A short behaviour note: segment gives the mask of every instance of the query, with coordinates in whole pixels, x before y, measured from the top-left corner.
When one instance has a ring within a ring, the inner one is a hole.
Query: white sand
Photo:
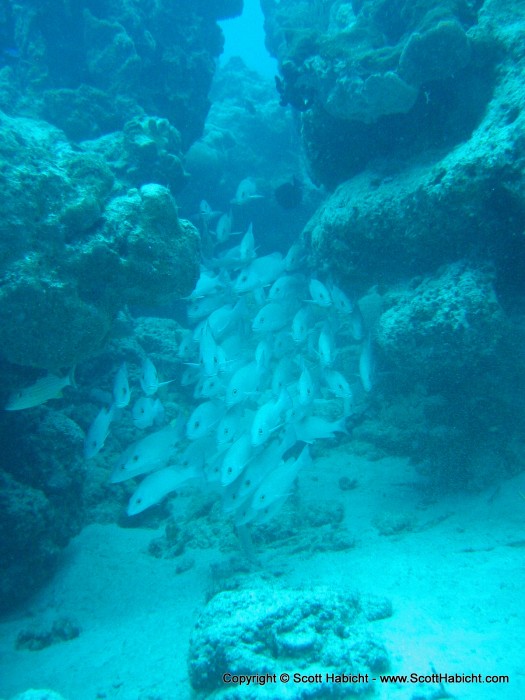
[[[406,484],[416,481],[413,468],[401,460],[368,461],[350,456],[340,447],[315,461],[314,470],[301,475],[301,500],[304,505],[311,499],[344,501],[347,526],[357,545],[346,552],[288,556],[284,548],[260,555],[264,565],[285,570],[279,584],[294,586],[331,585],[387,596],[393,602],[394,616],[372,624],[391,654],[392,673],[454,673],[508,674],[509,685],[446,685],[446,690],[462,700],[517,700],[525,697],[525,602],[524,548],[507,546],[525,538],[525,503],[517,491],[525,489],[524,476],[508,481],[495,492],[439,498],[428,506],[422,493]],[[180,560],[158,560],[146,553],[149,541],[163,532],[94,525],[85,529],[69,546],[62,567],[50,585],[13,617],[0,623],[0,697],[7,698],[28,688],[51,688],[70,700],[93,700],[97,697],[122,700],[184,700],[191,696],[186,669],[188,641],[210,583],[209,564],[229,558],[217,550],[193,550],[194,567],[181,575],[174,572]],[[52,621],[60,616],[69,616],[82,626],[80,637],[36,652],[14,649],[18,632],[33,625]],[[384,537],[373,523],[387,513],[408,515],[416,530]],[[413,686],[381,686],[378,681],[376,698],[408,700],[417,689]],[[342,473],[359,480],[358,489],[342,492],[336,484]],[[177,499],[177,507],[182,507],[185,499]]]

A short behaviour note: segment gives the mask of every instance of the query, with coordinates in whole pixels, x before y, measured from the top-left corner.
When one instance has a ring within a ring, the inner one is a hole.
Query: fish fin
[[[69,381],[69,385],[75,389],[79,388],[76,382],[75,373],[76,369],[76,365],[73,365],[69,371],[68,376]]]

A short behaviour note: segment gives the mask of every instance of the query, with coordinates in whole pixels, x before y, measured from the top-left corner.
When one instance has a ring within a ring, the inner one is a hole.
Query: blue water
[[[232,57],[239,56],[249,68],[259,73],[266,78],[272,79],[277,72],[277,61],[270,56],[264,45],[263,15],[258,0],[245,0],[243,13],[240,17],[227,20],[220,23],[225,39],[224,52],[220,59],[221,66]]]

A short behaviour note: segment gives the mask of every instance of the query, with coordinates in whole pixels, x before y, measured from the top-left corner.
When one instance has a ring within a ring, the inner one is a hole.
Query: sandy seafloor
[[[309,587],[319,584],[387,596],[393,603],[393,617],[373,623],[375,632],[390,651],[392,673],[430,673],[432,668],[445,673],[508,674],[509,685],[445,685],[452,697],[473,700],[517,700],[525,697],[525,502],[519,492],[525,490],[524,475],[483,493],[430,498],[407,484],[417,482],[414,467],[399,459],[372,461],[349,456],[343,446],[330,450],[316,460],[311,470],[300,475],[300,496],[303,506],[311,499],[344,502],[347,528],[356,541],[355,548],[342,552],[290,555],[286,544],[259,554],[262,571],[281,573],[275,585]],[[191,551],[195,566],[182,574],[175,574],[178,559],[157,559],[146,553],[149,542],[163,530],[119,528],[116,524],[88,526],[68,547],[61,569],[50,584],[24,607],[0,623],[0,697],[7,698],[28,688],[51,688],[70,700],[116,699],[121,700],[185,700],[191,697],[186,664],[189,637],[210,585],[210,565],[232,556],[213,549]],[[38,651],[16,650],[15,641],[21,629],[65,615],[74,619],[83,628],[79,638]],[[415,525],[412,531],[390,536],[381,535],[374,523],[386,514],[406,515]],[[377,686],[374,698],[408,700],[416,691],[415,686]],[[358,488],[341,492],[337,481],[342,474],[358,479]],[[173,509],[184,508],[184,498],[178,498]]]

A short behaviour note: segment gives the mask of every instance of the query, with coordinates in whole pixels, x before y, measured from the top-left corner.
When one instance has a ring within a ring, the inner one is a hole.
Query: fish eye
[[[143,407],[141,410],[142,415],[143,414],[145,413],[145,409]]]
[[[142,502],[142,498],[137,498],[136,501],[137,504],[141,504]]]
[[[233,389],[232,393],[235,395],[239,392],[238,391],[237,389]]]
[[[200,423],[199,421],[195,421],[194,426],[195,430],[196,429],[200,427]]]
[[[229,475],[230,474],[231,474],[233,470],[232,471],[232,467],[229,467],[227,471]]]
[[[97,441],[95,440],[94,439],[91,443],[92,448],[93,447],[96,447],[97,445]]]
[[[134,455],[133,456],[133,461],[136,462],[138,461],[139,457],[140,456],[136,454]]]
[[[261,435],[263,434],[263,429],[261,428],[258,429],[258,434]]]
[[[126,387],[123,387],[122,390],[122,394],[125,395],[126,395],[127,391]]]
[[[248,488],[251,484],[251,480],[246,480],[245,483],[245,484]]]

